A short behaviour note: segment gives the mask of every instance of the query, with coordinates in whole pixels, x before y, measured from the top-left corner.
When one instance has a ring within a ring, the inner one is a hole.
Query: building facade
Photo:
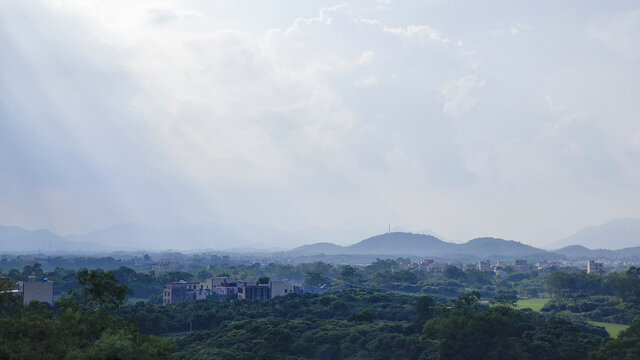
[[[491,271],[491,263],[489,260],[486,260],[478,262],[477,269],[480,271]]]
[[[603,263],[599,263],[594,261],[595,260],[589,260],[587,263],[587,273],[590,274],[604,274]]]
[[[247,282],[237,282],[237,292],[239,300],[269,300],[271,297],[271,290],[268,284],[264,284],[256,285],[255,283]]]
[[[30,276],[28,281],[25,282],[21,281],[17,282],[18,292],[23,295],[23,304],[26,305],[33,301],[44,302],[53,305],[54,282],[50,281],[46,278],[42,280],[35,280],[35,277]]]
[[[172,304],[176,304],[189,301],[205,299],[212,294],[211,290],[206,288],[204,283],[196,282],[186,282],[181,280],[181,281],[166,284],[163,290],[163,305]]]

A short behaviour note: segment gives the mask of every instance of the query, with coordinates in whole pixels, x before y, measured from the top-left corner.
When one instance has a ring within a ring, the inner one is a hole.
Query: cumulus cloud
[[[393,221],[406,228],[420,229],[427,226],[458,239],[479,234],[527,236],[521,229],[555,221],[556,213],[534,222],[533,217],[562,197],[584,205],[590,198],[579,195],[595,189],[615,199],[619,184],[627,185],[626,195],[637,193],[632,170],[638,168],[631,134],[640,132],[632,120],[637,103],[627,95],[636,93],[633,80],[620,92],[607,79],[634,79],[626,76],[595,78],[563,69],[563,62],[608,72],[600,58],[584,56],[547,62],[547,54],[573,54],[564,47],[585,42],[571,41],[549,50],[550,36],[541,25],[526,37],[514,37],[507,53],[504,38],[486,37],[488,25],[482,31],[455,19],[426,24],[357,4],[317,9],[311,4],[284,7],[277,13],[259,1],[248,7],[209,3],[194,7],[175,2],[91,3],[7,2],[0,3],[0,44],[4,50],[0,55],[0,164],[6,171],[0,172],[0,222],[33,227],[47,227],[64,232],[87,230],[121,221],[169,223],[202,222],[240,222],[279,227],[350,226],[366,229]],[[504,24],[505,34],[518,35],[530,27]],[[461,39],[474,31],[480,38]],[[455,121],[472,115],[476,121]],[[536,24],[536,17],[521,23]],[[612,108],[618,117],[607,117]],[[630,205],[618,214],[635,209]]]

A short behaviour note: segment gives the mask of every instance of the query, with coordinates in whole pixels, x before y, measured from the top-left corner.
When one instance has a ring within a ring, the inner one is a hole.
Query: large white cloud
[[[0,43],[5,50],[0,56],[1,165],[10,170],[0,175],[0,221],[32,227],[44,226],[63,231],[84,230],[120,221],[169,222],[244,222],[288,228],[343,225],[368,229],[391,222],[409,229],[433,228],[455,239],[484,234],[531,240],[562,235],[580,225],[619,216],[631,216],[640,209],[633,205],[616,206],[618,199],[638,195],[637,181],[639,173],[637,107],[631,96],[638,87],[636,44],[630,41],[611,43],[612,34],[633,28],[635,16],[625,17],[621,26],[613,26],[600,18],[592,24],[582,24],[591,9],[564,25],[545,26],[547,18],[534,11],[529,18],[499,19],[485,26],[480,17],[468,25],[457,18],[435,24],[408,22],[382,8],[359,3],[308,10],[289,5],[280,17],[264,5],[203,4],[197,8],[180,3],[152,1],[132,4],[115,2],[6,2],[0,5]],[[606,43],[610,53],[597,49],[599,56],[589,57],[596,44]],[[599,201],[604,209],[587,211],[584,204]],[[577,212],[559,221],[559,214]]]

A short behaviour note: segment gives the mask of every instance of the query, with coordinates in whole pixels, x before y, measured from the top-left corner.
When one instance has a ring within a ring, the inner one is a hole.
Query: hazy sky
[[[432,229],[455,242],[489,234],[539,245],[616,217],[640,217],[640,4],[636,1],[362,1],[345,3],[318,1],[4,1],[0,2],[0,224],[49,229],[63,234],[91,230],[126,221],[152,224],[247,223],[291,230],[313,227],[352,229],[376,234],[390,225],[413,231]]]

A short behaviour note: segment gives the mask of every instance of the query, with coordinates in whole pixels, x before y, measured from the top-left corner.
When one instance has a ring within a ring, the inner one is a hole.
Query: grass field
[[[543,306],[549,299],[547,298],[533,298],[531,299],[523,299],[518,301],[517,304],[516,308],[520,309],[524,309],[528,308],[533,310],[536,311],[540,311],[540,310]]]
[[[629,327],[629,325],[625,325],[612,323],[601,322],[589,321],[589,323],[598,326],[604,327],[610,335],[611,337],[616,338],[621,331]]]
[[[517,309],[524,309],[528,308],[535,311],[539,311],[549,299],[547,298],[534,298],[530,299],[525,299],[517,301]],[[604,327],[610,335],[613,338],[617,337],[620,332],[625,329],[629,327],[629,325],[626,325],[611,323],[590,321],[588,322],[594,325]]]

